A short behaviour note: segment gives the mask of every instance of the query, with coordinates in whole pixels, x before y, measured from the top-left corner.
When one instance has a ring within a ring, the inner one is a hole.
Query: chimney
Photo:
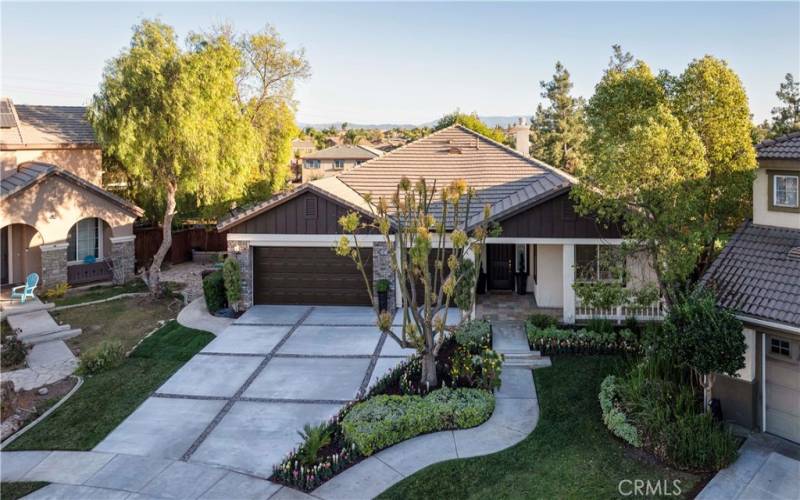
[[[515,138],[515,147],[516,151],[525,156],[530,157],[530,127],[524,117],[520,117],[517,123],[513,126],[511,130]]]

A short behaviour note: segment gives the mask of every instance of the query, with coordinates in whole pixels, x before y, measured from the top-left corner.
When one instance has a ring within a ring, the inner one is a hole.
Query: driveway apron
[[[259,306],[252,307],[169,379],[131,415],[96,447],[95,451],[129,454],[218,465],[264,478],[271,475],[273,466],[302,441],[297,432],[307,424],[317,424],[333,417],[343,405],[354,399],[414,351],[400,347],[376,328],[374,311],[368,307],[299,306]]]

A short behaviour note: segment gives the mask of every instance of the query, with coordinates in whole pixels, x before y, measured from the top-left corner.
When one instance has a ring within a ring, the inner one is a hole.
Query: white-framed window
[[[338,170],[343,170],[345,167],[345,160],[337,159],[338,160],[333,160],[333,169]]]
[[[320,167],[320,160],[316,159],[306,159],[308,160],[303,160],[303,166],[304,168],[313,169],[319,169]]]
[[[770,338],[770,352],[771,354],[789,358],[791,357],[791,345],[789,341],[778,338]]]
[[[623,273],[620,267],[619,248],[611,245],[575,245],[575,262],[576,280],[585,282],[606,281],[623,281]]]
[[[97,218],[88,218],[80,221],[71,228],[68,237],[68,247],[67,251],[68,261],[73,264],[83,263],[89,260],[98,260],[102,258],[102,244],[103,240],[102,227],[102,222]]]
[[[775,174],[773,177],[773,204],[775,207],[790,208],[796,208],[800,207],[800,175],[793,175]]]

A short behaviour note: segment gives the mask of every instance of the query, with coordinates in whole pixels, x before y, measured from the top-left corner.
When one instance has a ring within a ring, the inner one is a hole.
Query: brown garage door
[[[256,304],[302,304],[335,305],[372,305],[362,276],[350,258],[337,256],[330,247],[255,247],[254,252],[254,300]],[[372,249],[366,249],[361,251],[364,259],[367,276],[372,276]]]

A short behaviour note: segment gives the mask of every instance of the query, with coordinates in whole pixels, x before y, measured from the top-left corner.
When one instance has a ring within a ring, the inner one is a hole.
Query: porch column
[[[60,283],[66,283],[68,279],[67,276],[67,253],[68,243],[59,243],[40,245],[41,253],[42,273],[40,286],[41,290],[50,288]]]
[[[385,241],[375,241],[372,246],[373,256],[373,274],[372,278],[375,303],[378,303],[377,284],[379,280],[384,279],[389,280],[388,303],[389,313],[393,313],[397,302],[396,296],[397,290],[397,284],[393,277],[391,266],[391,254]]]
[[[113,266],[113,282],[116,284],[122,284],[132,280],[135,276],[135,235],[128,235],[130,236],[111,237],[111,258]]]
[[[575,279],[575,244],[564,244],[562,247],[563,251],[562,260],[563,270],[562,268],[563,284],[563,316],[562,321],[566,324],[571,324],[575,323],[575,311],[576,307],[575,294],[573,287]]]
[[[237,260],[240,266],[241,297],[242,307],[248,310],[253,304],[253,284],[252,259],[252,248],[249,241],[228,240],[228,256]]]

